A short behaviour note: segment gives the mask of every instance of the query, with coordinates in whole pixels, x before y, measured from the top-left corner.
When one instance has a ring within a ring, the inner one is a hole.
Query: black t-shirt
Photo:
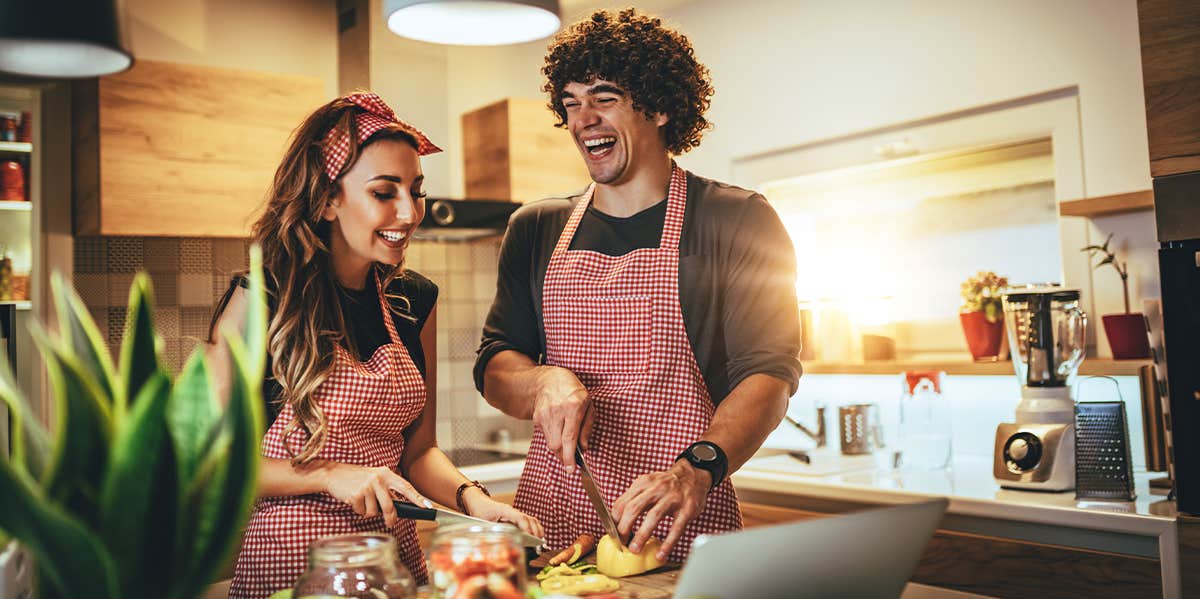
[[[392,281],[387,290],[388,300],[394,308],[411,317],[390,314],[401,340],[423,377],[427,372],[424,351],[420,341],[420,333],[436,302],[438,291],[437,285],[419,273],[407,269],[403,275]],[[377,349],[390,341],[376,289],[375,276],[368,276],[366,288],[359,290],[339,288],[339,303],[359,360],[366,361]],[[268,356],[263,390],[267,426],[273,423],[279,412],[278,398],[283,388],[272,375],[271,357]],[[219,305],[223,307],[236,286],[248,287],[246,276],[238,275],[231,280],[230,288]],[[274,315],[276,304],[269,289],[268,304],[270,315]]]
[[[777,214],[760,194],[687,173],[687,202],[680,245],[679,290],[685,326],[692,349],[714,402],[721,402],[735,386],[753,373],[767,374],[788,382],[794,394],[801,373],[799,312],[795,289],[796,268],[793,245]],[[545,352],[542,289],[551,254],[580,195],[532,202],[519,209],[512,217],[501,248],[497,294],[487,318],[474,371],[477,389],[483,391],[483,375],[489,360],[500,351],[517,350],[538,362]],[[622,255],[636,249],[659,246],[668,203],[664,201],[624,219],[606,215],[589,206],[569,247],[595,251],[610,255]]]

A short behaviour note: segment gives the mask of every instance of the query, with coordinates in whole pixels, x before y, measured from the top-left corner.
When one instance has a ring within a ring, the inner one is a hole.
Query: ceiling
[[[595,9],[616,9],[623,8],[631,4],[630,0],[560,0],[561,11],[565,21],[569,22],[583,16]],[[636,7],[641,11],[649,13],[661,13],[684,4],[690,3],[695,0],[638,0]]]

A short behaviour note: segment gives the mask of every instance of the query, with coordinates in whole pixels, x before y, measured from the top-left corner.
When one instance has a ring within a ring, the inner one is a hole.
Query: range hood
[[[464,199],[430,198],[427,202],[425,216],[414,235],[413,239],[428,241],[469,241],[503,235],[510,217],[521,204],[517,202],[502,200],[474,200]]]

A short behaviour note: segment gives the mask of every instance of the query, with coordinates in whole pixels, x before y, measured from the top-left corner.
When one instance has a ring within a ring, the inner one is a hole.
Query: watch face
[[[717,457],[716,451],[710,446],[701,444],[694,446],[691,450],[692,455],[699,460],[705,462],[714,461]]]

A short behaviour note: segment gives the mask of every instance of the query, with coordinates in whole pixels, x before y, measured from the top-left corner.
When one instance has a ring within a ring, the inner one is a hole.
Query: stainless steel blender
[[[1079,306],[1079,290],[1049,285],[1009,288],[1002,297],[1007,335],[1012,351],[1016,374],[1022,385],[1015,423],[1001,423],[997,428],[995,442],[994,476],[1002,487],[1051,491],[1071,490],[1075,485],[1074,440],[1075,407],[1070,385],[1084,356],[1086,347],[1086,316]]]

